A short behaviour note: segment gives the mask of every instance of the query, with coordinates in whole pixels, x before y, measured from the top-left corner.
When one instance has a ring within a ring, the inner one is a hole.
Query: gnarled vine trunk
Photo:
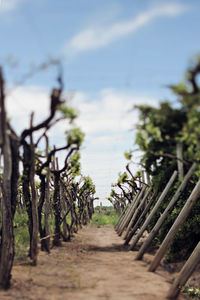
[[[0,137],[0,144],[2,149],[3,157],[3,170],[2,193],[1,209],[2,215],[1,243],[0,246],[0,288],[8,289],[10,285],[11,273],[14,257],[14,241],[13,218],[15,209],[13,205],[13,214],[12,211],[12,184],[11,186],[12,178],[12,156],[10,140],[7,127],[5,106],[4,83],[1,68],[0,71],[0,117],[1,123],[0,130],[1,128]]]

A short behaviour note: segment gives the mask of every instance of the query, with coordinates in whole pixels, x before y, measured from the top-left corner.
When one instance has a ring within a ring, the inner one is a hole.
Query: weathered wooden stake
[[[147,183],[150,187],[151,184],[151,181],[149,173],[146,172]]]
[[[149,268],[149,271],[154,272],[158,266],[161,260],[165,254],[172,242],[178,230],[183,223],[186,219],[195,203],[200,196],[200,180],[199,180],[181,211],[168,233],[161,245],[152,262]]]
[[[159,207],[165,198],[169,190],[177,176],[177,171],[174,171],[174,172],[167,184],[161,195],[155,205],[152,211],[148,217],[147,218],[142,227],[138,233],[133,241],[132,246],[131,244],[130,250],[133,250],[139,240],[149,224],[153,217],[157,211]]]
[[[137,207],[137,206],[143,195],[146,188],[146,186],[143,186],[143,187],[139,194],[137,194],[136,198],[135,196],[135,201],[134,201],[132,206],[131,206],[130,210],[127,214],[127,216],[125,216],[125,219],[119,232],[120,237],[121,236],[125,228],[127,227],[134,212]]]
[[[38,202],[36,190],[35,181],[35,148],[33,138],[33,133],[31,133],[30,137],[31,157],[30,179],[30,183],[32,198],[32,213],[33,227],[31,245],[31,255],[32,263],[35,267],[37,265],[38,245]],[[34,127],[33,126],[33,114],[31,114],[31,119],[30,128]]]
[[[140,203],[138,207],[135,211],[131,219],[127,228],[126,233],[124,239],[128,239],[127,238],[129,235],[131,228],[134,224],[137,216],[138,214],[144,206],[146,201],[148,198],[152,190],[152,188],[149,188],[144,196],[144,197]]]
[[[50,235],[50,226],[49,222],[50,208],[50,169],[48,165],[47,170],[46,178],[45,189],[45,195],[44,212],[44,219],[45,227],[44,225],[45,231],[45,235],[48,236]],[[47,136],[45,136],[46,144],[46,157],[48,157],[49,145],[49,141]],[[47,251],[50,252],[50,237],[46,239],[46,243]]]
[[[175,280],[168,292],[167,298],[172,299],[176,298],[178,295],[180,291],[180,288],[184,286],[200,262],[200,241],[189,258],[185,264],[177,278]]]
[[[183,157],[183,143],[179,142],[178,142],[176,146],[176,150],[178,161],[177,159],[178,173],[179,179],[183,178],[184,176],[184,172]]]
[[[126,212],[129,208],[130,206],[130,202],[123,210],[120,215],[116,224],[114,227],[116,231],[117,231],[124,217]]]
[[[147,214],[152,206],[152,205],[156,198],[156,194],[154,193],[151,198],[144,210],[140,216],[137,220],[134,226],[130,232],[129,235],[126,240],[124,244],[124,245],[128,245],[133,236]]]
[[[126,220],[130,213],[135,201],[136,201],[138,196],[139,196],[139,193],[137,193],[134,198],[132,202],[128,205],[127,209],[125,209],[125,213],[122,215],[122,219],[121,220],[117,230],[117,233],[120,234],[120,232],[122,229]]]
[[[144,254],[159,231],[166,218],[171,210],[172,209],[179,198],[181,194],[184,190],[188,182],[197,166],[196,162],[195,164],[194,162],[193,164],[187,173],[184,179],[180,185],[176,192],[172,198],[169,204],[165,210],[162,214],[152,230],[143,244],[140,249],[135,259],[138,260],[142,259],[142,258]]]
[[[125,219],[129,213],[131,208],[133,204],[133,202],[129,203],[122,213],[121,218],[120,216],[120,220],[116,228],[117,233],[119,233],[122,226],[125,220]],[[134,196],[137,197],[137,196],[138,195]]]

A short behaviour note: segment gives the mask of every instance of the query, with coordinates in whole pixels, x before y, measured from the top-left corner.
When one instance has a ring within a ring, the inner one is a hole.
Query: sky
[[[57,1],[49,0],[0,0],[0,34],[1,38],[0,55],[0,64],[3,68],[7,89],[7,108],[8,114],[15,129],[19,133],[28,125],[31,111],[35,111],[35,122],[44,118],[48,114],[49,98],[51,88],[57,85],[58,66],[49,63],[58,59],[62,62],[63,78],[65,87],[64,94],[69,104],[74,106],[79,112],[79,116],[75,123],[85,132],[85,139],[81,152],[82,174],[91,177],[96,186],[97,195],[99,199],[96,204],[102,203],[107,205],[112,183],[116,182],[119,172],[123,172],[127,163],[124,157],[124,152],[133,149],[137,149],[134,143],[136,128],[138,121],[138,112],[134,109],[134,105],[147,104],[156,106],[162,100],[172,100],[173,96],[166,85],[175,84],[184,79],[184,73],[192,60],[200,51],[200,40],[199,36],[200,20],[200,0],[194,0],[156,0],[76,0],[72,1],[62,0]],[[63,122],[56,126],[50,134],[52,145],[62,146],[64,142],[64,132],[70,124]],[[133,160],[136,164],[139,160],[139,152],[135,152]],[[132,168],[133,172],[138,171],[138,165],[133,163]]]

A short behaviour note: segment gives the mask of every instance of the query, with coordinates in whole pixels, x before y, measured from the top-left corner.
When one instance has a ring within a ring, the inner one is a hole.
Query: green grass
[[[200,288],[190,287],[191,286],[186,286],[182,288],[182,291],[185,295],[186,293],[186,299],[200,299]]]
[[[15,260],[20,261],[21,261],[27,258],[29,247],[29,241],[28,222],[28,217],[26,211],[18,208],[15,214],[14,223],[15,244]],[[53,234],[54,230],[54,220],[53,215],[50,215],[49,218],[50,229],[50,233]],[[43,224],[44,222],[44,217],[42,220]]]
[[[92,218],[92,220],[91,224],[96,226],[113,225],[113,226],[115,225],[117,221],[119,216],[118,215],[114,209],[109,207],[104,207],[100,208],[96,208]]]
[[[14,220],[15,244],[15,260],[17,261],[21,261],[26,259],[28,253],[29,245],[28,219],[28,217],[26,211],[19,209],[17,209]],[[115,210],[111,207],[97,207],[93,216],[91,224],[95,226],[113,225],[113,227],[116,223],[119,217]],[[51,233],[53,233],[54,227],[54,220],[53,216],[50,216],[50,223]],[[68,223],[70,220],[70,216],[68,216]]]
[[[28,218],[27,213],[21,210],[18,210],[15,215],[14,221],[15,245],[15,259],[18,260],[24,260],[27,255],[27,253],[29,245],[29,241],[28,224]]]

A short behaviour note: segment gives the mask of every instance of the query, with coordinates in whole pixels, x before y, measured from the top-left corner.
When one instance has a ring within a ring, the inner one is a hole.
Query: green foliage
[[[78,145],[76,146],[80,147],[84,139],[85,134],[78,128],[74,128],[68,131],[66,131],[67,137],[67,141],[69,145]]]
[[[81,193],[85,192],[86,191],[87,191],[92,194],[95,194],[96,193],[95,189],[95,185],[93,184],[92,180],[89,176],[85,176],[87,177],[84,177],[84,182],[81,188]]]
[[[113,199],[112,198],[113,196],[111,194],[111,197],[108,197],[107,199],[112,205],[113,203]]]
[[[127,160],[131,160],[132,158],[132,151],[128,151],[130,152],[125,152],[124,155]]]
[[[118,183],[119,184],[124,183],[128,180],[128,176],[126,172],[125,172],[121,174],[119,174]]]
[[[183,146],[183,156],[184,161],[189,161],[191,165],[193,161],[200,161],[200,90],[196,77],[200,72],[200,60],[198,59],[188,71],[186,77],[186,81],[176,85],[171,85],[170,88],[177,97],[177,101],[174,105],[166,101],[160,103],[159,107],[145,106],[136,106],[140,114],[140,120],[137,126],[136,142],[143,153],[141,161],[146,170],[152,177],[152,183],[153,189],[159,196],[174,170],[177,169],[176,150],[177,143],[181,142]],[[189,216],[177,234],[168,252],[167,261],[175,261],[185,259],[189,256],[199,240],[200,230],[198,225],[200,220],[199,214],[200,204],[196,203]],[[169,215],[161,229],[157,238],[156,243],[160,245],[188,198],[192,190],[200,175],[200,166],[195,173],[192,180],[188,184],[186,189],[179,199],[174,209]],[[148,230],[151,230],[171,199],[180,183],[178,181],[173,186],[151,222]],[[190,166],[185,164],[184,170],[185,174]]]
[[[181,290],[182,293],[186,294],[188,300],[189,299],[200,299],[200,288],[197,288],[188,286],[184,286]]]
[[[181,139],[182,142],[186,143],[186,144],[188,148],[187,153],[188,151],[188,157],[190,160],[193,159],[200,160],[200,149],[199,145],[200,137],[200,124],[199,126],[200,118],[200,113],[199,108],[200,110],[200,105],[198,106],[195,105],[192,110],[191,108],[187,113],[188,119],[187,123],[184,125],[182,134]]]
[[[64,117],[68,119],[72,122],[76,117],[77,119],[78,114],[77,113],[74,109],[74,108],[66,106],[67,105],[60,105],[57,109],[57,111],[60,111]]]
[[[15,244],[15,259],[18,260],[24,260],[26,257],[28,253],[29,241],[28,222],[28,217],[26,212],[20,209],[19,208],[16,212],[14,220],[14,224]]]
[[[28,217],[26,211],[20,208],[17,208],[14,219],[14,224],[15,244],[15,260],[17,261],[21,261],[26,259],[28,254],[29,246],[29,241],[28,222]],[[51,235],[52,234],[54,233],[54,220],[53,215],[51,215],[49,221]]]
[[[80,175],[81,164],[80,163],[80,153],[77,151],[71,158],[69,163],[73,178],[76,176]]]
[[[179,95],[185,95],[187,92],[187,84],[186,86],[185,82],[181,82],[177,85],[169,85],[169,87],[173,92],[174,94]]]
[[[119,216],[113,208],[105,207],[99,208],[101,207],[97,207],[96,209],[95,207],[95,211],[92,218],[92,225],[98,226],[113,225],[113,226],[115,225],[117,221]]]
[[[142,163],[150,175],[152,172],[152,166],[155,166],[155,164],[160,163],[165,156],[166,160],[166,154],[176,155],[176,147],[177,139],[181,131],[186,118],[184,110],[180,109],[181,110],[172,108],[169,102],[162,102],[158,108],[147,106],[136,106],[140,113],[140,122],[137,127],[138,131],[136,137],[136,142],[144,153],[142,160]],[[171,159],[168,159],[169,162]]]

